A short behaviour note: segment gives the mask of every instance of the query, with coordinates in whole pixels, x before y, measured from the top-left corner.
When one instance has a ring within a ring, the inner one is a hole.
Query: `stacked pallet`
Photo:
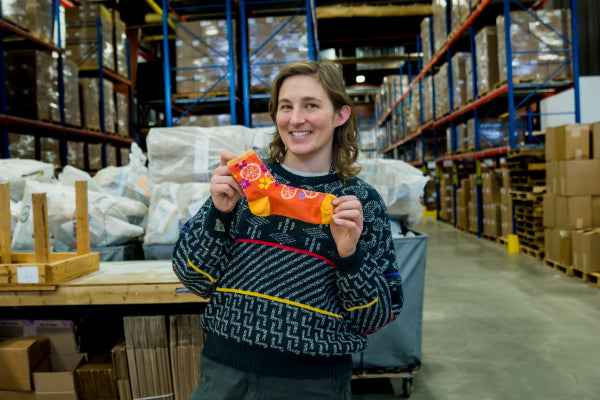
[[[515,226],[519,241],[521,254],[528,255],[538,260],[542,260],[544,256],[543,198],[546,188],[545,151],[543,147],[525,147],[512,150],[507,154],[507,165],[509,170],[511,185],[510,193],[513,201]]]

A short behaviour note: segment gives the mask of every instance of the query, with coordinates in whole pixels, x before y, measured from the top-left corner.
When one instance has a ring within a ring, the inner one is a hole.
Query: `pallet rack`
[[[531,118],[542,114],[532,112],[530,106],[545,98],[569,89],[574,88],[575,122],[580,122],[579,60],[577,10],[576,0],[570,0],[571,28],[571,40],[562,36],[567,48],[559,50],[568,54],[567,61],[542,82],[520,83],[514,81],[512,61],[513,54],[510,35],[510,11],[514,8],[531,12],[523,0],[502,0],[502,12],[505,16],[504,21],[504,31],[506,38],[506,55],[507,79],[492,90],[479,96],[477,92],[477,67],[475,53],[475,36],[479,20],[492,9],[492,0],[481,0],[476,7],[470,7],[470,13],[464,22],[451,33],[450,28],[450,4],[446,5],[447,39],[437,52],[431,47],[431,60],[419,72],[406,91],[403,91],[391,108],[376,115],[375,128],[385,129],[393,114],[402,107],[408,96],[414,91],[422,92],[422,83],[427,77],[431,79],[434,106],[436,93],[433,80],[433,74],[443,60],[450,62],[455,47],[467,39],[471,54],[472,77],[474,93],[472,101],[459,107],[454,107],[452,75],[452,68],[448,73],[450,113],[443,116],[437,116],[434,108],[432,120],[424,121],[421,106],[420,127],[414,132],[406,132],[403,124],[401,132],[396,133],[397,139],[389,143],[379,151],[387,157],[401,158],[400,151],[403,151],[404,160],[416,166],[422,166],[425,174],[428,167],[435,166],[436,174],[437,209],[439,215],[439,185],[440,167],[448,166],[452,167],[454,216],[456,213],[457,172],[466,162],[473,163],[477,177],[478,236],[481,237],[483,225],[481,179],[482,167],[500,165],[500,158],[516,147],[515,134],[519,109],[526,108],[527,112],[529,139],[532,144]],[[509,145],[482,150],[480,146],[479,113],[492,105],[507,112],[509,125]],[[456,144],[457,133],[455,122],[471,114],[475,122],[475,149],[458,154]],[[573,62],[573,82],[551,82],[553,75],[566,64]],[[414,149],[412,153],[412,159],[407,159],[406,146],[414,146],[415,140],[421,140],[422,148],[421,161],[414,161]],[[451,144],[451,153],[440,157],[438,143],[445,136],[439,132],[443,129],[450,130],[446,138]],[[433,137],[435,158],[427,161],[425,151],[425,136]],[[526,3],[533,9],[540,9],[548,0],[539,0]],[[433,43],[433,30],[431,22],[429,28],[430,43]],[[492,165],[481,164],[483,160],[493,161]]]
[[[276,61],[259,63],[253,60],[254,56],[268,43],[272,40],[277,38],[277,35],[297,16],[304,14],[306,18],[307,35],[308,43],[308,58],[311,60],[316,60],[318,56],[318,40],[316,32],[316,20],[314,0],[305,0],[301,1],[287,0],[278,2],[261,0],[240,0],[241,28],[242,62],[242,75],[244,115],[244,124],[249,127],[252,126],[250,109],[253,102],[263,102],[269,99],[270,94],[251,93],[250,86],[250,81],[252,74],[251,70],[252,66],[261,66],[280,65],[286,62]],[[247,19],[248,9],[258,7],[267,8],[272,7],[276,2],[278,6],[287,5],[294,8],[291,14],[285,13],[291,17],[284,24],[251,53],[249,53],[248,44],[249,37]],[[270,87],[271,82],[266,82],[258,77],[266,86]]]
[[[67,151],[67,139],[73,139],[82,140],[88,143],[102,143],[102,164],[106,167],[106,142],[111,143],[119,147],[129,146],[136,139],[115,136],[107,134],[104,125],[104,107],[100,107],[101,122],[102,126],[100,132],[76,127],[68,126],[65,122],[65,113],[63,67],[63,53],[60,22],[60,7],[64,2],[55,0],[53,4],[54,23],[57,28],[57,45],[44,40],[20,27],[3,19],[0,10],[0,95],[1,101],[0,118],[2,129],[0,155],[4,158],[9,158],[9,128],[15,132],[32,131],[38,137],[56,137],[60,139],[61,157],[61,162],[63,166],[68,164]],[[36,119],[26,118],[8,114],[5,78],[5,58],[4,54],[6,33],[17,38],[33,48],[53,53],[58,55],[58,76],[60,123],[56,124]],[[101,82],[105,78],[119,83],[125,87],[128,94],[130,122],[130,134],[134,135],[132,114],[133,102],[132,86],[130,81],[102,67],[102,60],[100,56],[97,74]],[[100,21],[98,19],[98,44],[99,52],[101,51],[102,29]],[[101,105],[103,105],[104,95],[101,83],[100,85]],[[130,75],[129,57],[128,60],[128,75]]]
[[[165,108],[166,126],[170,127],[176,124],[183,116],[187,115],[198,105],[217,102],[222,103],[228,101],[232,126],[237,123],[235,76],[235,58],[233,29],[234,25],[233,21],[232,0],[227,0],[217,4],[209,4],[190,6],[183,2],[162,0],[162,7],[163,59],[163,65],[165,96]],[[227,72],[205,92],[196,97],[173,99],[171,81],[171,73],[183,68],[171,67],[169,47],[169,27],[175,29],[178,25],[194,37],[198,42],[204,44],[213,54],[226,59],[226,65],[212,65],[195,68],[199,70],[206,69],[226,68]],[[177,18],[173,17],[170,13],[181,15],[197,10],[216,9],[221,9],[225,7],[228,45],[228,53],[224,54],[210,45],[202,38],[185,28]],[[229,93],[226,97],[219,96],[215,97],[208,96],[217,84],[228,79]],[[173,110],[181,114],[173,122]]]

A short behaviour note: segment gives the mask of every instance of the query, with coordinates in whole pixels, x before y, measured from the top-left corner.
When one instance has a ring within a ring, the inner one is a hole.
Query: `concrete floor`
[[[509,255],[505,247],[456,229],[449,224],[426,217],[415,230],[429,235],[426,271],[422,338],[422,368],[414,379],[412,400],[600,400],[600,289],[568,276],[524,255]],[[387,380],[369,379],[370,383],[354,390],[353,400],[378,400],[397,399],[392,390],[392,386],[401,386],[400,380],[394,379],[393,385]]]

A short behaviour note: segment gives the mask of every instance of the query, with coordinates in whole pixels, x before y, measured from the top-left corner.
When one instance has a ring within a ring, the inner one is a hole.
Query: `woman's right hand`
[[[237,157],[236,155],[230,152],[223,152],[221,155],[220,166],[214,170],[213,170],[210,182],[210,190],[213,203],[216,208],[225,213],[231,212],[240,198],[244,196],[243,191],[236,181],[227,165],[227,162]]]

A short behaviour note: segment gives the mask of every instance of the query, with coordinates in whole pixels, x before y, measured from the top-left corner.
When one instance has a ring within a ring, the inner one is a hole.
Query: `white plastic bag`
[[[184,223],[196,214],[201,206],[210,196],[210,183],[191,183],[181,184],[170,182],[166,182],[161,184],[153,186],[150,204],[149,216],[146,234],[144,240],[144,245],[170,245],[175,244],[179,236],[180,229]]]
[[[97,172],[92,179],[94,184],[98,186],[101,192],[117,196],[121,196],[140,201],[148,207],[150,199],[150,190],[148,186],[148,169],[146,166],[146,157],[136,143],[132,143],[131,150],[129,154],[130,162],[126,166],[118,167],[110,166],[102,169]]]
[[[54,251],[63,252],[76,250],[76,240],[75,191],[74,187],[65,186],[60,184],[34,183],[28,182],[25,187],[24,200],[20,218],[16,225],[13,235],[12,247],[16,250],[34,250],[32,201],[31,193],[46,192],[48,219],[51,246]],[[88,206],[90,241],[90,247],[94,248],[115,246],[136,240],[141,241],[147,216],[147,208],[140,202],[122,197],[112,196],[88,190]]]
[[[0,159],[0,183],[8,182],[10,186],[10,198],[14,201],[22,201],[25,185],[27,181],[44,182],[55,182],[54,171],[54,165],[35,160],[23,159]]]
[[[383,199],[388,209],[388,213],[392,216],[401,217],[406,221],[406,227],[409,228],[418,224],[422,217],[424,208],[421,203],[421,196],[423,196],[425,186],[430,177],[424,176],[422,171],[400,160],[384,159],[377,158],[373,159],[360,159],[358,164],[363,168],[359,176],[377,190]]]
[[[206,127],[187,127],[151,128],[146,140],[148,151],[150,186],[165,182],[185,183],[190,182],[208,182],[214,169],[220,165],[220,156],[223,151],[227,151],[240,155],[253,147],[255,131],[245,126],[236,125],[232,126]]]

